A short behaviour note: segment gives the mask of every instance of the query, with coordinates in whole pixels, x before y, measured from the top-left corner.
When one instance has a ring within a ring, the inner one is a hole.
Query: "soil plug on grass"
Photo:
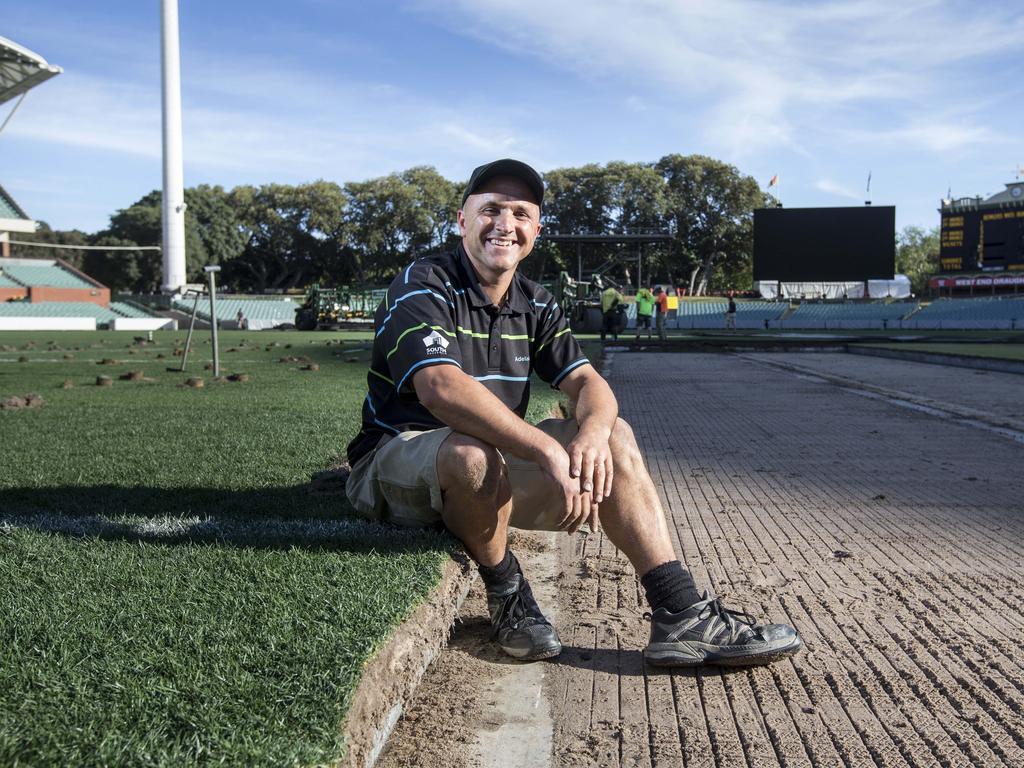
[[[31,360],[26,356],[19,356],[18,360],[16,361],[19,363],[27,363]]]
[[[316,363],[309,363],[303,366],[302,366],[301,370],[308,371],[320,371],[320,366]]]
[[[109,376],[101,375],[96,377],[96,386],[103,387],[109,387],[113,386],[113,379]]]
[[[188,379],[187,379],[184,385],[191,388],[202,388],[206,385],[203,379],[199,377],[193,377]]]
[[[69,353],[65,353],[63,356],[64,361],[65,360],[72,360],[74,359],[74,355]]]
[[[98,365],[108,365],[110,366],[115,365],[119,365],[120,361],[115,359],[105,358],[98,362]]]
[[[119,380],[134,381],[143,381],[147,380],[142,371],[137,370],[128,372],[119,376]]]
[[[31,393],[23,397],[15,396],[10,396],[0,399],[0,410],[19,410],[29,408],[38,408],[43,406],[44,402],[41,396],[37,394]]]
[[[235,373],[227,376],[227,380],[231,382],[246,382],[250,381],[251,376],[250,378],[249,374],[243,373]]]
[[[156,359],[161,359],[159,360],[166,359],[166,355],[162,354],[164,353],[159,353],[156,355]]]
[[[69,380],[64,380],[60,387],[63,389],[70,389],[74,387],[73,381]]]

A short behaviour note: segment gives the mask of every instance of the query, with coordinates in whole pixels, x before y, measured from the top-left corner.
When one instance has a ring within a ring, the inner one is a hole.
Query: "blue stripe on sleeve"
[[[396,387],[396,391],[400,392],[405,380],[417,369],[423,366],[433,364],[453,364],[461,369],[462,367],[458,361],[447,358],[427,358],[416,363],[409,368]]]
[[[415,295],[428,294],[444,303],[451,308],[455,307],[449,300],[432,290],[428,289],[421,289],[419,290],[411,291],[396,299],[392,306],[388,309],[388,313],[382,322],[380,328],[374,336],[379,336],[383,332],[394,311],[400,302]]]
[[[552,381],[551,386],[556,387],[568,373],[582,365],[587,364],[590,362],[588,358],[583,358],[572,363],[560,372]]]

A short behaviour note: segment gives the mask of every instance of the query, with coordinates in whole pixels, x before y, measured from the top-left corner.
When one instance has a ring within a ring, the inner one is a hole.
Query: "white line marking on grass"
[[[384,525],[356,518],[310,519],[261,518],[257,519],[165,516],[150,517],[130,516],[112,518],[100,515],[65,515],[50,513],[34,514],[0,514],[0,535],[10,535],[16,528],[84,537],[143,539],[149,541],[224,541],[250,543],[259,542],[280,542],[318,544],[357,539],[423,540],[422,529],[402,528]]]

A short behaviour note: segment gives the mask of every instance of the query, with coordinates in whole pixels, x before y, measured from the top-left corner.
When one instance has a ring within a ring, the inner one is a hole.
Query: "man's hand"
[[[591,493],[582,493],[579,478],[572,474],[570,454],[556,441],[552,440],[552,444],[539,459],[537,463],[559,486],[562,499],[562,515],[556,527],[559,530],[565,530],[570,534],[575,532],[591,516]]]
[[[599,524],[598,516],[600,503],[611,493],[614,471],[611,450],[608,442],[610,433],[601,427],[585,424],[580,430],[575,439],[566,447],[570,460],[570,473],[572,477],[577,478],[581,497],[585,497],[581,520],[569,530],[573,532],[585,521],[589,523],[591,530],[597,532]]]

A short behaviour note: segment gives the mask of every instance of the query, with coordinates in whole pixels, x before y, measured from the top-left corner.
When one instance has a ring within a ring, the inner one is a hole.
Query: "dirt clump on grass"
[[[44,399],[39,395],[34,393],[30,393],[24,396],[8,396],[0,399],[0,410],[18,410],[39,408],[44,405]]]
[[[119,365],[122,363],[119,360],[110,358],[105,358],[97,362],[98,365],[110,366]]]
[[[192,377],[187,379],[182,386],[193,388],[203,388],[205,384],[204,380],[200,377]]]
[[[101,387],[111,387],[113,384],[113,379],[109,376],[101,375],[96,378],[95,385]]]
[[[133,370],[119,376],[119,380],[131,381],[152,382],[156,380],[145,376],[143,371]]]

